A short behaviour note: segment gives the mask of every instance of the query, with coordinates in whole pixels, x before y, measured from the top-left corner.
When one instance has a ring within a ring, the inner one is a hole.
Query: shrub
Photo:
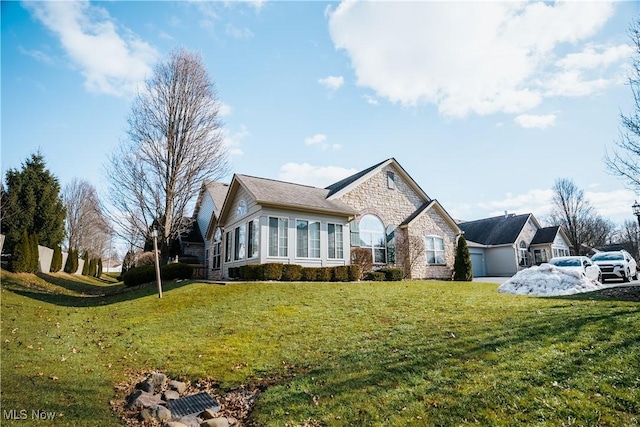
[[[165,280],[182,279],[189,279],[192,277],[194,269],[191,265],[184,263],[179,262],[165,265],[161,267],[161,279]]]
[[[155,266],[155,256],[154,252],[150,251],[152,252],[144,252],[140,255],[136,261],[135,265],[136,267],[149,266],[147,265]]]
[[[77,249],[74,249],[70,248],[68,254],[64,269],[65,272],[70,274],[74,274],[77,272],[78,268],[78,253]]]
[[[11,260],[11,270],[16,273],[28,272],[30,268],[31,249],[30,248],[30,240],[26,230],[23,230],[22,239],[15,245]]]
[[[228,274],[229,278],[233,279],[237,279],[240,278],[240,271],[239,267],[229,267],[228,270]]]
[[[321,267],[317,269],[317,281],[328,282],[332,280],[333,272],[333,268],[329,267]]]
[[[373,271],[365,273],[365,280],[372,281],[384,281],[386,277],[385,273],[378,271]]]
[[[471,258],[466,240],[463,236],[460,236],[456,248],[456,254],[454,264],[454,271],[453,280],[458,281],[472,281],[473,277]]]
[[[301,280],[303,281],[312,282],[318,280],[318,278],[319,268],[311,267],[303,267],[301,271]]]
[[[264,265],[264,280],[272,280],[277,281],[281,279],[284,266],[284,264],[280,263],[268,263]]]
[[[373,267],[373,262],[371,250],[366,248],[358,248],[360,247],[351,249],[351,264],[355,264],[360,265],[362,272],[372,271]]]
[[[349,270],[348,266],[335,266],[337,267],[333,267],[332,280],[332,281],[339,282],[344,282],[349,281]]]
[[[247,273],[248,275],[247,280],[264,280],[264,264],[250,264],[246,266],[247,268]]]
[[[130,287],[139,285],[145,283],[150,282],[156,279],[156,274],[154,266],[145,266],[141,267],[136,267],[131,269],[122,275],[122,279],[126,287]]]
[[[282,272],[281,280],[286,281],[297,281],[301,279],[302,275],[302,266],[295,264],[284,264]]]
[[[29,247],[30,253],[29,264],[29,268],[28,272],[37,273],[39,269],[39,252],[38,248],[39,244],[39,239],[37,234],[31,234],[29,237]]]
[[[402,269],[396,268],[383,268],[378,270],[380,272],[384,274],[385,276],[385,280],[388,281],[401,281],[404,277],[404,272]]]
[[[82,258],[84,261],[83,267],[82,270],[82,275],[84,276],[89,275],[90,262],[89,258],[88,251],[85,250]]]
[[[357,264],[352,264],[348,266],[348,273],[349,281],[359,281],[362,277],[362,273],[361,266]]]
[[[51,272],[56,273],[54,272],[59,272],[62,268],[62,253],[61,248],[59,245],[55,245],[54,248],[51,264],[50,269]]]

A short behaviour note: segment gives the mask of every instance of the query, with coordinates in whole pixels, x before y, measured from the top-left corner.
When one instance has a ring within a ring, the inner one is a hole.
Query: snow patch
[[[546,263],[539,266],[534,266],[516,273],[513,277],[502,284],[498,289],[499,292],[524,295],[541,296],[549,296],[568,295],[585,292],[589,292],[602,289],[602,285],[598,282],[589,279],[580,272],[560,268]]]

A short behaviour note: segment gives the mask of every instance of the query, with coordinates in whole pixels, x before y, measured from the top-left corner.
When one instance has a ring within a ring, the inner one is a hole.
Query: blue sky
[[[557,178],[572,178],[601,215],[617,223],[633,218],[630,205],[640,196],[624,188],[624,182],[606,172],[602,159],[621,131],[619,114],[632,111],[632,93],[626,82],[633,50],[626,30],[640,11],[640,2],[517,3],[513,2],[167,2],[2,2],[2,176],[8,168],[18,168],[31,153],[41,149],[49,168],[65,186],[75,177],[85,179],[101,191],[107,190],[104,171],[109,154],[124,138],[134,90],[173,49],[183,47],[201,54],[218,89],[233,172],[323,187],[390,157],[395,157],[431,198],[438,199],[454,218],[472,220],[505,212],[532,213],[541,218],[548,212],[552,186]]]

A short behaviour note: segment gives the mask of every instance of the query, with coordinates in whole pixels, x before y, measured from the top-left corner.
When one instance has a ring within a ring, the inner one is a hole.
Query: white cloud
[[[476,204],[476,207],[485,212],[480,218],[463,218],[467,220],[473,220],[488,217],[503,215],[505,210],[511,213],[519,214],[532,213],[540,221],[544,223],[544,218],[549,215],[553,207],[552,200],[554,193],[552,189],[532,189],[525,193],[519,194],[507,193],[502,200],[495,200]],[[626,219],[633,219],[631,208],[637,196],[630,190],[621,189],[610,191],[585,191],[584,197],[593,207],[597,214],[616,223],[621,223]],[[451,209],[455,212],[462,212],[467,213],[473,210],[468,205],[464,205],[464,209]]]
[[[103,8],[90,5],[86,0],[79,2],[28,2],[24,3],[34,16],[58,37],[63,48],[75,67],[79,69],[85,80],[85,88],[91,92],[108,94],[118,96],[128,96],[134,94],[138,84],[151,75],[153,66],[158,56],[156,49],[136,36],[127,29],[119,27]]]
[[[319,79],[318,82],[322,85],[331,90],[336,90],[340,88],[344,83],[344,78],[341,76],[327,76],[329,77]]]
[[[247,28],[239,28],[231,24],[226,24],[226,33],[236,39],[248,39],[254,36],[253,32]]]
[[[227,129],[223,129],[223,135],[224,143],[227,147],[229,151],[229,154],[239,156],[243,155],[244,151],[241,149],[241,145],[244,139],[250,134],[246,126],[243,124],[237,132],[230,133]]]
[[[517,124],[525,128],[539,128],[543,129],[554,125],[555,123],[556,116],[552,114],[548,115],[540,115],[522,114],[513,119]]]
[[[634,49],[628,43],[616,46],[596,46],[590,45],[585,47],[582,52],[576,53],[571,53],[556,62],[556,65],[564,69],[594,69],[600,67],[607,67],[618,62],[627,60],[633,56]]]
[[[587,51],[582,52],[582,57],[566,57],[564,62],[554,59],[564,54],[565,49],[582,49],[584,42],[597,33],[613,14],[613,5],[608,2],[469,2],[463,3],[437,2],[357,2],[345,1],[334,9],[327,9],[330,33],[335,46],[348,54],[355,72],[358,85],[373,89],[377,96],[407,106],[434,103],[444,116],[463,117],[471,113],[485,115],[499,112],[522,113],[538,106],[546,96],[562,95],[557,88],[549,90],[550,83],[572,63],[588,64]],[[574,96],[587,94],[606,86],[599,78],[607,82],[610,78],[604,75],[597,78],[590,78],[570,91]],[[623,48],[600,47],[596,53],[603,56],[597,60],[612,64],[622,59]],[[563,80],[570,82],[568,74]]]
[[[291,163],[284,164],[280,168],[278,178],[284,181],[323,188],[351,175],[358,171],[355,169],[349,169],[333,166],[316,166],[305,163]]]
[[[378,99],[372,96],[368,95],[363,95],[364,99],[366,100],[368,104],[373,105],[379,105],[379,103]]]
[[[531,189],[527,193],[517,194],[507,193],[504,199],[478,203],[477,206],[487,212],[485,217],[504,215],[504,211],[517,214],[533,213],[539,220],[550,213],[553,191],[550,189]]]
[[[219,101],[219,110],[218,112],[221,117],[226,117],[231,115],[233,111],[233,108],[229,105],[223,102]]]
[[[27,49],[22,46],[18,46],[19,51],[23,54],[29,56],[38,61],[41,62],[49,64],[53,62],[53,60],[45,53],[41,51],[37,50],[31,50]]]
[[[326,150],[330,148],[334,150],[338,150],[343,147],[339,144],[329,144],[326,142],[327,138],[325,134],[317,134],[310,137],[305,138],[304,145],[310,146],[314,146],[318,147],[323,150]]]

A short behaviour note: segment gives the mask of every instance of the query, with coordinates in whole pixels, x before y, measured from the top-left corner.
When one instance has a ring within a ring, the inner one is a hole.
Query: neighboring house
[[[221,241],[221,236],[216,234],[218,223],[218,219],[229,188],[229,184],[211,181],[205,181],[202,186],[196,202],[193,218],[198,227],[204,243],[203,249],[204,253],[202,262],[205,266],[207,272],[205,277],[211,279],[221,279],[220,261]]]
[[[473,269],[473,277],[492,276],[510,276],[522,269],[548,261],[552,257],[569,255],[571,246],[567,237],[560,227],[542,227],[532,214],[515,215],[510,213],[501,216],[459,223],[458,225],[463,232],[468,243]]]
[[[375,267],[394,266],[404,269],[407,277],[450,279],[452,275],[456,241],[461,231],[438,201],[430,198],[392,157],[323,189],[309,186],[238,174],[233,176],[220,211],[211,210],[206,191],[201,191],[195,215],[205,240],[205,251],[210,250],[209,278],[227,278],[229,268],[254,263],[291,263],[307,266],[333,266],[350,264],[351,249],[357,247],[370,250]],[[208,218],[206,212],[212,212]]]

